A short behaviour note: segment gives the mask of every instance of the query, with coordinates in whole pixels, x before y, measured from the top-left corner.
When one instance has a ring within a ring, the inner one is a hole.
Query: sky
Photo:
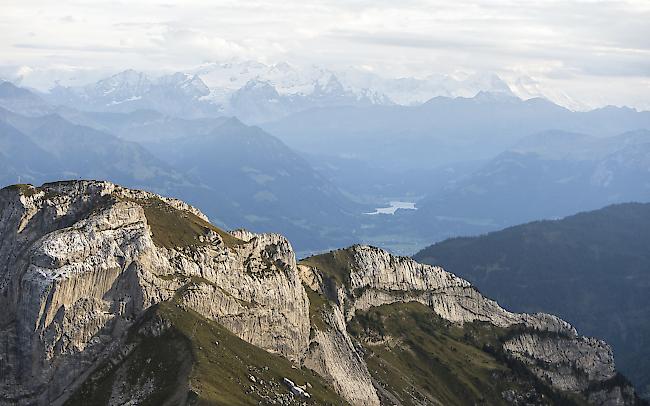
[[[141,70],[172,71],[188,69],[201,63],[234,59],[250,59],[270,63],[286,61],[298,65],[316,64],[334,69],[352,67],[369,70],[387,77],[424,76],[438,74],[494,72],[510,83],[540,88],[558,98],[565,97],[585,106],[624,105],[650,111],[650,0],[616,1],[517,1],[352,0],[214,1],[203,0],[159,1],[2,0],[0,19],[0,65],[28,74],[35,71],[60,72],[73,71],[91,77],[128,68]]]

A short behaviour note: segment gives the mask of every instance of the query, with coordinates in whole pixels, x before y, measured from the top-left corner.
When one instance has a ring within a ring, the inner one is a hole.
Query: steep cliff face
[[[3,189],[0,193],[0,227],[2,231],[0,281],[1,329],[0,369],[2,373],[0,404],[47,404],[66,397],[66,390],[100,359],[118,350],[128,329],[145,310],[156,303],[175,298],[179,304],[223,325],[246,341],[299,363],[309,340],[308,299],[298,275],[293,252],[289,243],[280,235],[254,235],[237,232],[241,239],[212,227],[200,212],[182,202],[139,191],[133,191],[105,182],[69,182],[45,185],[40,188],[24,186]]]
[[[513,362],[533,375],[538,382],[562,393],[568,393],[594,404],[633,404],[638,401],[631,386],[616,373],[612,350],[604,341],[579,336],[574,328],[563,320],[548,314],[520,314],[509,312],[495,302],[484,297],[467,282],[438,267],[420,264],[407,257],[396,257],[378,248],[359,245],[343,250],[339,250],[305,259],[301,264],[303,278],[325,298],[329,299],[330,307],[321,307],[320,312],[345,314],[346,321],[356,323],[355,318],[374,308],[416,302],[426,306],[434,316],[460,326],[473,325],[489,326],[497,332],[491,332],[497,339],[492,341],[470,340],[474,346],[480,345],[497,352],[502,361]],[[364,338],[356,337],[370,346],[368,350],[373,358],[379,356],[371,349],[377,344],[376,337],[370,339],[365,330]],[[330,335],[343,334],[332,322],[323,327]],[[391,384],[374,381],[374,385],[380,392]],[[380,342],[404,340],[403,338],[381,336]],[[332,374],[334,380],[344,381],[346,377]],[[397,402],[394,396],[382,398],[389,402]],[[380,376],[372,376],[376,381]],[[570,397],[561,401],[570,401]]]
[[[439,268],[423,265],[372,247],[356,246],[297,262],[291,245],[284,237],[274,234],[255,234],[241,230],[227,233],[211,225],[201,212],[180,201],[117,186],[108,182],[80,181],[49,184],[36,188],[25,184],[0,190],[0,330],[0,405],[79,404],[79,399],[93,399],[100,404],[119,404],[126,400],[164,404],[191,404],[195,401],[228,405],[237,397],[243,405],[261,402],[376,405],[387,402],[398,404],[439,404],[445,396],[424,390],[418,403],[403,400],[395,385],[376,373],[381,354],[370,360],[368,355],[381,346],[390,344],[397,355],[411,340],[396,333],[372,333],[375,324],[361,324],[374,309],[393,309],[400,304],[419,303],[428,317],[444,320],[443,331],[476,328],[496,339],[468,341],[468,335],[449,338],[486,359],[488,373],[505,370],[515,378],[514,362],[529,377],[495,395],[503,404],[516,404],[520,392],[534,383],[551,391],[566,392],[595,404],[634,404],[634,391],[616,374],[610,348],[601,341],[579,337],[574,328],[554,316],[510,313],[482,296],[469,283]],[[312,398],[301,397],[298,387],[282,384],[282,376],[313,386]],[[164,370],[172,364],[182,366],[167,375],[153,375],[152,361]],[[215,375],[228,376],[233,382],[214,382]],[[155,349],[178,354],[163,357]],[[414,376],[425,372],[404,370]]]

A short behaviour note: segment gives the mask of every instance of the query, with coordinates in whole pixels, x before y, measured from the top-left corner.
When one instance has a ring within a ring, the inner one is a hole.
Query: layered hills
[[[604,338],[613,346],[618,366],[645,394],[650,394],[650,377],[648,373],[648,339],[650,335],[650,298],[647,291],[650,286],[650,204],[629,203],[614,205],[556,220],[540,221],[519,225],[478,237],[454,238],[432,245],[415,255],[416,260],[431,264],[444,264],[449,270],[479,286],[483,292],[508,308],[517,311],[554,313],[569,321],[583,333]]]

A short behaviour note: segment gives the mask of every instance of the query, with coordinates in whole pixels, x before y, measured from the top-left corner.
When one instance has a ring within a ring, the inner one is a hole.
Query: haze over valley
[[[95,2],[85,5],[66,0],[59,3],[8,1],[0,19],[0,140],[0,306],[8,310],[0,318],[0,405],[256,405],[645,405],[650,397],[649,333],[650,297],[650,57],[650,9],[645,1],[510,2],[506,1],[306,2]]]
[[[292,238],[299,252],[317,252],[356,241],[375,244],[403,254],[411,254],[430,243],[450,236],[480,233],[531,220],[560,217],[614,203],[647,200],[650,192],[645,176],[649,168],[643,151],[649,145],[650,112],[608,107],[578,113],[541,98],[524,100],[512,94],[504,82],[494,79],[475,83],[472,97],[435,96],[419,105],[399,105],[382,95],[370,99],[330,83],[339,83],[332,75],[328,80],[330,87],[322,87],[320,75],[310,83],[290,84],[296,75],[289,65],[269,67],[246,61],[228,69],[222,67],[211,72],[212,83],[243,87],[231,92],[224,105],[205,95],[226,93],[225,88],[207,86],[198,75],[179,73],[152,80],[146,74],[129,70],[81,87],[55,87],[43,93],[5,81],[0,86],[0,106],[7,139],[4,184],[27,182],[38,184],[63,178],[95,178],[176,195],[202,208],[217,223],[224,227],[283,232]],[[274,72],[276,82],[297,93],[279,97],[276,87],[265,81],[272,94],[255,91],[259,78],[237,81],[227,78],[260,66],[265,68],[252,74]],[[413,202],[418,210],[396,209],[391,215],[366,216],[393,201]],[[265,117],[264,123],[245,122],[236,115]],[[241,96],[251,99],[240,107],[256,111],[239,111],[234,107]]]

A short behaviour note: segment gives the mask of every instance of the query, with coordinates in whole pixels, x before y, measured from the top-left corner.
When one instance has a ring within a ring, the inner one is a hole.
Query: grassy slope
[[[506,405],[502,393],[507,390],[514,390],[520,394],[533,393],[526,399],[544,404],[583,405],[582,400],[575,396],[557,393],[534,377],[526,368],[506,357],[501,348],[502,340],[514,331],[498,328],[485,323],[469,323],[461,327],[441,319],[429,308],[416,302],[385,305],[362,312],[358,312],[349,325],[349,329],[354,339],[362,343],[367,352],[366,361],[373,377],[390,393],[383,401],[390,403],[398,402],[405,405],[432,404],[456,405],[477,404]],[[354,260],[349,250],[341,249],[303,259],[300,263],[317,268],[323,276],[325,296],[307,289],[311,304],[310,313],[313,328],[321,330],[327,329],[320,313],[328,311],[326,295],[332,299],[333,285],[349,287],[350,269],[354,268]]]
[[[108,205],[110,199],[135,202],[143,207],[147,221],[152,231],[154,243],[161,247],[171,248],[204,245],[198,237],[207,235],[209,231],[216,232],[223,239],[225,246],[231,247],[245,243],[241,240],[190,212],[179,210],[169,205],[159,198],[135,199],[115,196],[104,196],[104,201],[100,202],[94,210],[96,211]],[[20,194],[28,197],[33,195],[42,189],[26,184],[7,185],[7,189],[18,191]]]
[[[310,266],[318,269],[323,275],[325,279],[335,283],[340,286],[344,286],[349,287],[350,269],[354,268],[354,261],[351,253],[345,249],[339,249],[322,254],[311,256],[300,261],[301,264]]]
[[[298,404],[281,380],[286,377],[301,385],[309,382],[312,387],[307,390],[313,397],[305,404],[346,404],[312,371],[296,368],[285,358],[269,353],[238,338],[217,323],[207,320],[194,312],[181,309],[171,302],[163,302],[145,316],[145,323],[155,317],[161,317],[171,323],[172,328],[159,337],[146,338],[134,332],[128,342],[137,343],[135,350],[117,365],[111,366],[108,362],[104,366],[104,373],[91,376],[66,405],[106,404],[112,386],[125,375],[120,375],[119,370],[126,366],[126,374],[133,385],[142,385],[148,376],[153,377],[157,388],[153,395],[140,404],[160,405],[172,398],[177,399],[187,395],[190,404],[205,405],[248,405],[267,404],[272,399],[282,398],[290,404]],[[256,383],[249,380],[251,375],[255,377]]]
[[[310,324],[312,329],[323,331],[327,331],[329,328],[327,323],[324,319],[324,314],[331,312],[331,303],[321,294],[312,290],[312,289],[306,286],[304,287],[309,299],[309,304]]]
[[[451,239],[426,248],[415,256],[417,260],[432,264],[441,264],[448,270],[472,282],[483,292],[510,310],[528,312],[545,312],[556,314],[574,325],[582,334],[603,338],[613,346],[617,367],[636,384],[639,391],[650,398],[650,254],[650,204],[620,204],[554,221],[533,222],[477,237]]]
[[[199,236],[205,236],[209,231],[213,231],[220,235],[226,246],[232,246],[244,243],[230,234],[189,212],[179,210],[156,198],[142,200],[132,200],[140,205],[144,208],[147,219],[152,231],[154,241],[157,245],[169,248],[180,247],[203,244],[199,241]]]
[[[134,351],[116,365],[106,362],[83,385],[69,401],[67,405],[106,404],[115,388],[122,386],[120,390],[129,399],[144,386],[154,384],[156,391],[138,404],[160,405],[166,402],[173,404],[185,402],[201,405],[252,405],[268,403],[272,399],[283,399],[285,405],[305,401],[294,398],[282,381],[285,376],[299,385],[309,382],[308,392],[313,396],[305,404],[347,404],[328,387],[320,377],[311,371],[297,368],[284,358],[267,352],[241,340],[219,324],[206,319],[191,310],[183,310],[171,302],[163,302],[148,311],[139,325],[160,317],[170,322],[173,327],[160,337],[145,337],[132,330],[128,343],[137,344]],[[203,244],[199,238],[210,230],[219,233],[228,247],[244,243],[240,240],[206,222],[193,214],[175,209],[159,199],[133,200],[143,207],[156,244],[165,247],[189,247]],[[189,283],[207,283],[200,278],[187,278]],[[184,288],[180,288],[178,294],[182,294]],[[255,382],[250,380],[251,375],[255,377]],[[327,304],[323,297],[322,306]]]
[[[357,313],[350,326],[351,334],[364,345],[366,358],[371,374],[396,399],[404,405],[432,404],[453,405],[483,404],[488,405],[506,405],[502,392],[510,390],[529,395],[528,400],[548,404],[578,405],[583,404],[580,400],[555,393],[518,366],[505,361],[495,349],[500,348],[500,338],[507,334],[506,330],[482,323],[467,324],[463,327],[456,326],[439,318],[426,306],[414,302],[410,303],[386,305]]]
[[[8,189],[17,191],[22,195],[29,197],[33,195],[38,192],[38,189],[31,185],[27,184],[13,184],[15,185],[10,185],[6,187]]]

